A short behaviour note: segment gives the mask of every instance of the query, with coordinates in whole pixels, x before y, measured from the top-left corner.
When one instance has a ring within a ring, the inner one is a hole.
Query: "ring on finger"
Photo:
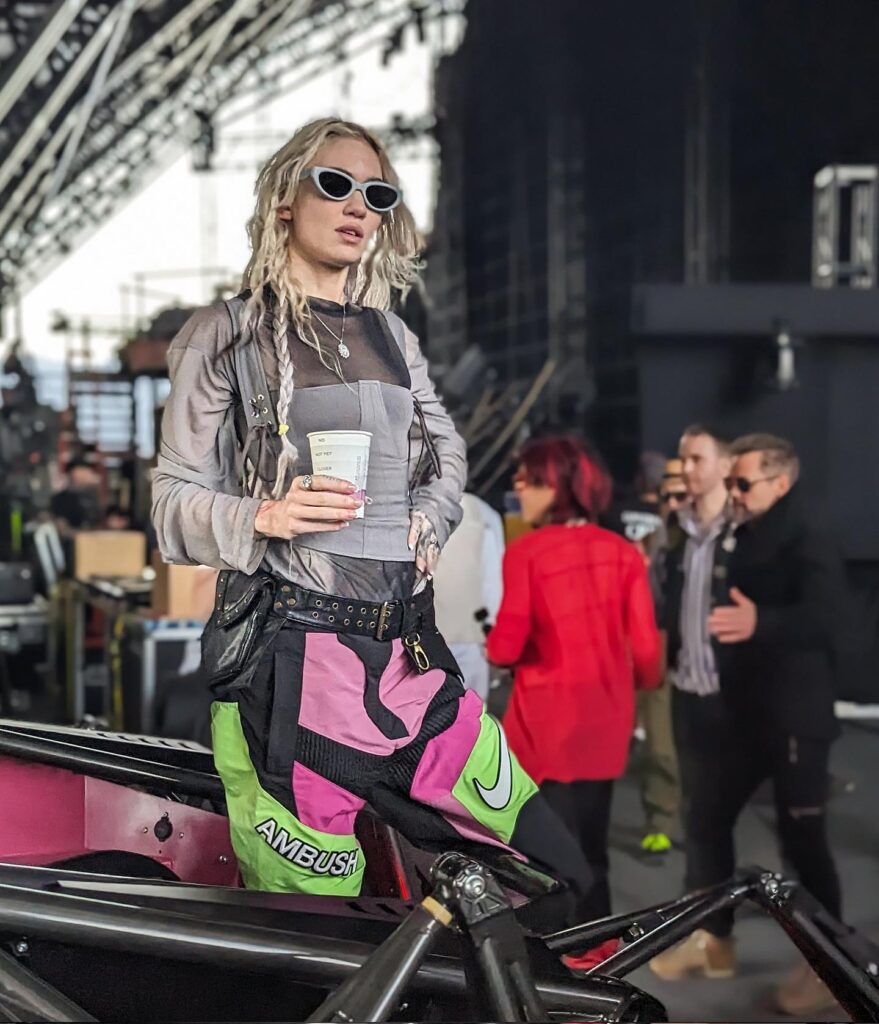
[[[307,474],[302,477],[301,482],[301,487],[306,490],[311,490],[313,485],[313,478],[312,474]]]

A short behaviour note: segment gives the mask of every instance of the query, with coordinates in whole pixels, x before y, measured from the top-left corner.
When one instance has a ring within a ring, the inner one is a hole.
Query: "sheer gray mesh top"
[[[343,310],[342,305],[328,300],[310,297],[308,303],[314,317],[313,323],[322,348],[328,357],[338,352],[339,344],[336,337],[342,336],[349,355],[339,360],[345,382],[352,383],[362,380],[377,381],[409,388],[410,378],[404,355],[392,335],[382,314],[378,311],[347,303]],[[288,336],[295,372],[295,385],[297,389],[318,386],[335,386],[340,384],[340,377],[322,361],[316,350],[299,339],[291,329]]]

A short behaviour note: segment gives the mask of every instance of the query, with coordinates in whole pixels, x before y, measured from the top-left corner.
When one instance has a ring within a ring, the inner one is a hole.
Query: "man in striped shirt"
[[[669,675],[673,685],[672,714],[681,783],[686,854],[686,889],[700,888],[706,851],[700,832],[706,801],[714,800],[716,771],[727,760],[722,756],[728,744],[734,743],[729,717],[722,702],[714,647],[707,625],[714,604],[726,602],[725,569],[732,529],[727,515],[728,496],[725,483],[731,467],[729,442],[714,430],[698,424],[685,429],[678,448],[690,504],[677,513],[677,522],[669,525],[669,540],[661,571],[663,604],[661,618],[667,637]],[[734,949],[723,922],[709,921],[684,944],[653,960],[650,966],[662,977],[673,979],[695,970],[711,977],[728,977],[735,973]]]

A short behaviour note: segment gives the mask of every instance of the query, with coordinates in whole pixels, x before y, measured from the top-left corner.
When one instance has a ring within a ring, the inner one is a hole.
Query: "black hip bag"
[[[203,664],[212,684],[230,681],[245,670],[260,635],[269,629],[269,619],[284,620],[303,628],[370,637],[380,643],[401,639],[417,671],[423,673],[438,668],[460,677],[460,669],[435,625],[432,583],[408,599],[385,602],[366,601],[316,592],[264,573],[248,576],[239,572],[223,570],[218,577],[214,610],[202,637]]]

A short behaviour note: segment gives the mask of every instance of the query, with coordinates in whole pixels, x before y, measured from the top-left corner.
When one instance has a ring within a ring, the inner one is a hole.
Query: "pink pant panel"
[[[299,820],[305,825],[318,831],[336,835],[350,835],[354,833],[355,818],[365,801],[299,763],[294,761],[292,772],[292,784]]]

